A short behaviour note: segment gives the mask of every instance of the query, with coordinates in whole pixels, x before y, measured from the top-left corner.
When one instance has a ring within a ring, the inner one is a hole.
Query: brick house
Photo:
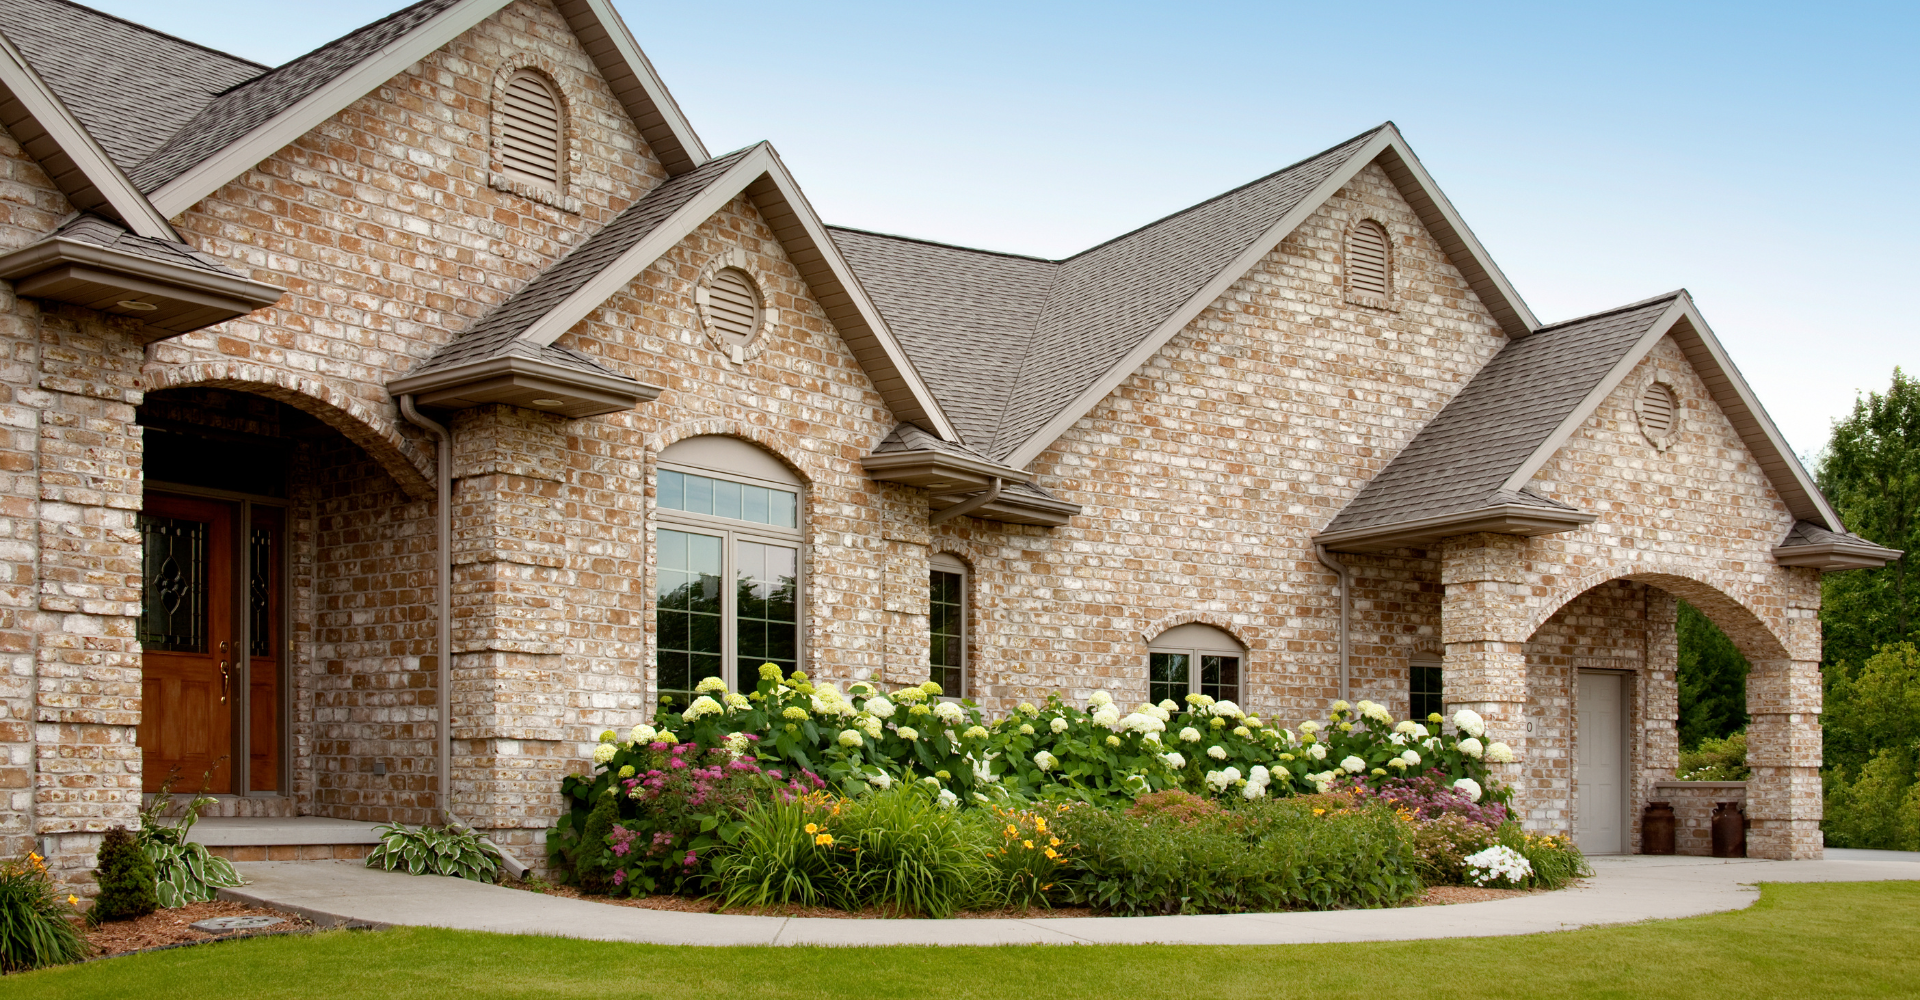
[[[471,823],[529,861],[597,732],[637,721],[702,678],[778,661],[828,678],[940,682],[993,710],[1054,691],[1135,700],[1204,689],[1285,723],[1323,715],[1334,698],[1373,698],[1401,713],[1472,707],[1520,754],[1506,774],[1532,827],[1577,832],[1591,852],[1633,850],[1639,805],[1675,765],[1675,598],[1690,600],[1720,623],[1751,660],[1753,853],[1786,859],[1819,852],[1819,576],[1896,556],[1846,533],[1683,291],[1553,325],[1535,319],[1391,124],[1062,261],[992,253],[824,225],[770,145],[709,155],[607,0],[426,0],[272,70],[58,0],[0,0],[0,419],[3,850],[40,849],[72,871],[171,774],[218,792],[220,814]]]

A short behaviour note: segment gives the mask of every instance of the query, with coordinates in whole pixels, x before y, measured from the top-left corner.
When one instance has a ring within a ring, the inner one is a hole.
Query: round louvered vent
[[[499,110],[501,114],[500,152],[502,172],[516,180],[551,188],[560,186],[561,128],[559,103],[551,85],[539,73],[523,70],[514,74],[506,85]]]
[[[1637,408],[1642,430],[1646,437],[1658,447],[1667,447],[1677,424],[1677,401],[1672,389],[1664,383],[1652,382],[1642,391]]]
[[[1377,222],[1366,220],[1355,226],[1350,235],[1347,250],[1347,275],[1351,294],[1386,300],[1389,289],[1388,266],[1388,244],[1386,232]]]
[[[753,280],[746,272],[736,267],[724,267],[713,273],[708,290],[708,317],[714,332],[723,343],[729,346],[744,346],[750,342],[759,329],[761,316],[761,299]]]

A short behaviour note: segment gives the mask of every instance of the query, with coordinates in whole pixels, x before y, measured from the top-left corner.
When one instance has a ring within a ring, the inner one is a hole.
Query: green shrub
[[[1531,865],[1533,874],[1526,884],[1528,888],[1555,890],[1563,888],[1578,878],[1592,877],[1593,872],[1587,861],[1568,835],[1536,835],[1525,832],[1518,824],[1509,822],[1495,833],[1495,842],[1519,852]]]
[[[366,866],[391,871],[403,870],[413,875],[431,875],[448,876],[490,883],[497,879],[501,858],[498,850],[473,831],[426,827],[412,829],[402,824],[395,823],[377,827],[382,842],[366,857]]]
[[[920,788],[898,787],[851,799],[832,800],[822,795],[799,796],[760,804],[747,812],[744,830],[714,863],[711,882],[725,906],[750,906],[786,903],[834,906],[845,910],[876,908],[896,914],[941,918],[974,904],[990,891],[993,876],[974,826],[960,822],[954,810],[942,808]]]
[[[1876,751],[1856,773],[1841,768],[1826,777],[1825,821],[1823,825],[1826,843],[1839,848],[1920,851],[1920,751],[1896,747]]]
[[[981,906],[1025,908],[1050,908],[1063,874],[1072,869],[1075,846],[1061,837],[1055,821],[1071,807],[1062,805],[1029,809],[999,807],[961,812],[960,821],[973,827],[973,838],[981,845],[990,874],[981,893]],[[1217,807],[1196,798],[1197,807],[1218,812]],[[1180,796],[1186,793],[1168,791],[1156,796]],[[1167,806],[1165,798],[1153,804]]]
[[[1419,893],[1421,887],[1408,828],[1387,805],[1369,804],[1341,808],[1284,800],[1254,800],[1216,817],[1193,819],[1164,815],[1141,818],[1110,810],[1078,807],[1060,816],[1056,825],[1065,839],[1076,845],[1072,871],[1063,875],[1062,886],[1069,900],[1118,914],[1215,913],[1391,906]]]
[[[197,820],[199,811],[214,801],[210,796],[198,796],[187,804],[182,819],[175,825],[166,824],[161,816],[172,803],[170,778],[141,813],[142,822],[137,837],[142,850],[153,864],[156,878],[156,894],[160,907],[172,908],[215,899],[219,889],[245,885],[245,881],[227,860],[211,855],[202,844],[188,841],[188,833]]]
[[[1425,885],[1449,885],[1464,884],[1464,858],[1495,844],[1494,831],[1459,814],[1447,813],[1432,819],[1416,819],[1410,822],[1409,834],[1418,874]]]
[[[56,894],[42,858],[35,853],[25,858],[0,863],[0,971],[12,972],[78,961],[86,956],[87,945],[73,924],[75,898],[71,894],[63,904]]]
[[[1747,765],[1747,733],[1736,732],[1723,739],[1705,738],[1693,749],[1680,751],[1676,778],[1683,781],[1746,781],[1752,774]]]
[[[1129,815],[1143,819],[1163,817],[1188,825],[1218,816],[1224,811],[1212,802],[1184,790],[1172,789],[1166,791],[1151,793],[1138,798],[1126,811]]]
[[[151,913],[158,908],[156,869],[152,861],[141,849],[135,837],[123,828],[117,827],[107,832],[98,853],[98,865],[94,873],[100,890],[88,912],[89,920],[94,923],[134,918]]]

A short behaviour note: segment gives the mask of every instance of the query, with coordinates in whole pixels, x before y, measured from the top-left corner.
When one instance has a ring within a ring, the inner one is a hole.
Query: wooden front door
[[[140,520],[144,543],[143,608],[139,631],[143,652],[142,714],[137,738],[143,753],[143,790],[156,791],[174,773],[176,792],[205,791],[225,794],[233,791],[233,733],[235,698],[244,679],[233,644],[233,533],[235,505],[221,501],[148,494]]]

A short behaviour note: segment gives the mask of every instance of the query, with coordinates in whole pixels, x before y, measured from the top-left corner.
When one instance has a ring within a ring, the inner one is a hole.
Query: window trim
[[[796,553],[795,583],[796,603],[795,670],[808,670],[809,652],[806,641],[809,610],[807,596],[809,548],[805,535],[808,493],[804,484],[772,480],[676,462],[658,461],[654,475],[655,497],[649,502],[653,510],[652,535],[648,542],[654,559],[653,580],[647,598],[653,608],[654,655],[651,670],[655,705],[660,697],[658,559],[659,531],[667,529],[722,538],[721,648],[722,678],[731,690],[740,690],[738,639],[737,546],[741,541],[792,548]],[[797,495],[796,526],[791,528],[662,507],[658,503],[658,475],[661,470],[763,487]]]
[[[970,625],[972,573],[966,563],[951,554],[935,552],[929,556],[929,618],[931,618],[931,593],[932,573],[941,572],[958,575],[960,579],[958,608],[959,672],[959,693],[954,695],[941,695],[942,699],[963,699],[971,694],[972,666],[970,644],[972,637]],[[932,668],[932,629],[929,621],[929,641],[928,662],[930,679]]]

